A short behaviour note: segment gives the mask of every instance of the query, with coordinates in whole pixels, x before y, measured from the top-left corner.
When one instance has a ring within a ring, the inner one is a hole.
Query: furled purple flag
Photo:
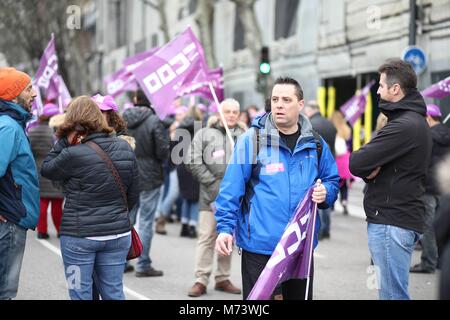
[[[115,98],[116,97],[127,91],[133,91],[137,90],[137,84],[135,79],[132,73],[128,72],[125,66],[113,74],[105,77],[104,82],[106,83],[107,93]]]
[[[447,78],[436,83],[431,86],[423,91],[422,90],[422,95],[425,97],[433,98],[438,99],[442,99],[450,95],[450,77]]]
[[[42,88],[44,92],[46,101],[51,101],[49,100],[57,101],[60,107],[60,111],[62,114],[64,108],[71,99],[71,97],[63,78],[58,73],[58,59],[55,44],[54,36],[52,33],[51,39],[44,52],[41,58],[39,67],[35,77],[35,83],[36,87]]]
[[[208,84],[211,82],[213,86],[215,92],[220,103],[224,99],[223,70],[222,68],[217,68],[212,70],[208,70],[207,75],[207,80],[197,82],[196,80],[192,83],[190,83],[182,87],[176,95],[180,97],[185,96],[200,96],[214,103],[214,98]]]
[[[202,82],[207,80],[207,68],[205,60],[203,48],[190,27],[187,30],[180,34],[174,39],[159,50],[141,65],[132,71],[141,87],[151,102],[158,116],[163,120],[167,114],[168,109],[177,96],[179,89],[185,85],[194,82]]]
[[[159,48],[153,48],[149,50],[127,58],[123,62],[124,67],[123,67],[113,74],[105,77],[104,81],[106,84],[108,94],[114,97],[116,97],[127,91],[136,91],[138,88],[137,82],[134,75],[131,71],[139,67],[143,63],[156,52]]]
[[[35,76],[37,87],[43,88],[46,100],[56,100],[59,95],[57,79],[58,75],[58,59],[56,51],[54,35],[52,33],[51,39],[44,52],[42,56],[40,61],[40,65],[37,72]]]
[[[373,79],[372,81],[367,84],[361,91],[361,92],[354,96],[343,105],[340,109],[344,115],[347,121],[353,126],[354,124],[361,116],[364,113],[366,105],[366,96],[370,91],[371,87],[376,83]]]
[[[313,188],[311,188],[300,203],[297,208],[293,217],[284,232],[282,237],[248,297],[248,300],[269,300],[278,283],[291,279],[304,279],[309,278],[310,272],[310,266],[313,252],[314,230],[317,211],[317,204],[312,201]]]

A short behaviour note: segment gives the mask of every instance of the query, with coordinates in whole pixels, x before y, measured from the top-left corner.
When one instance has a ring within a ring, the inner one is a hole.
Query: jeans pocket
[[[418,238],[416,235],[417,234],[415,231],[403,229],[401,228],[396,228],[398,233],[399,233],[399,237],[401,245],[411,251],[414,249],[414,246]]]

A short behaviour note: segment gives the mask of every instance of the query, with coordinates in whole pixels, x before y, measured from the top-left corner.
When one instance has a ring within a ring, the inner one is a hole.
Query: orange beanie
[[[23,90],[27,87],[31,80],[31,78],[26,74],[22,72],[15,69],[15,68],[6,67],[4,68],[0,68],[0,99],[8,101],[12,101],[21,94]]]

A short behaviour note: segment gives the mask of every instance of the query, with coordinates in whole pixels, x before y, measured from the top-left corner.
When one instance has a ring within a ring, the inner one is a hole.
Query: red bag
[[[127,256],[127,260],[131,260],[139,257],[141,254],[143,250],[143,246],[138,234],[134,227],[131,227],[131,246],[130,248]]]
[[[127,198],[124,186],[123,185],[120,176],[117,171],[108,155],[98,145],[92,141],[87,142],[87,146],[88,145],[97,152],[97,153],[105,162],[108,167],[112,173],[116,183],[120,189],[127,211],[127,215],[129,212]],[[139,257],[143,250],[143,246],[139,236],[134,227],[130,223],[131,237],[131,245],[127,256],[127,260],[131,260]]]

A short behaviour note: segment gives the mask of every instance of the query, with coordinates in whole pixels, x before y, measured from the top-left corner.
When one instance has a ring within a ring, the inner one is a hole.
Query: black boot
[[[194,226],[189,226],[189,233],[188,237],[191,238],[197,238],[197,236],[196,227]]]
[[[182,224],[182,228],[181,230],[180,237],[189,237],[189,228],[188,224]]]

